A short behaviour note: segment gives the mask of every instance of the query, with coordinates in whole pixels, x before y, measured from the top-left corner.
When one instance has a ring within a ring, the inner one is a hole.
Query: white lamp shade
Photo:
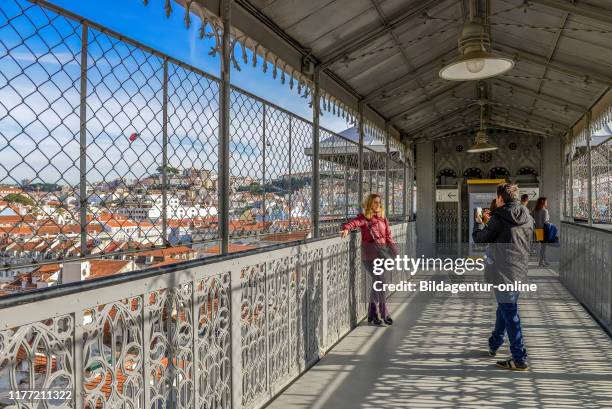
[[[476,143],[466,150],[466,152],[471,153],[477,153],[496,150],[499,148],[486,142],[476,142]]]
[[[495,55],[484,51],[470,53],[447,65],[440,70],[439,75],[442,79],[453,81],[463,81],[476,80],[493,77],[505,73],[514,67],[514,62],[512,59]]]

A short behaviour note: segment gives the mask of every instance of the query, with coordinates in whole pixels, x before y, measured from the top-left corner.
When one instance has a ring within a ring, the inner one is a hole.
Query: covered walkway
[[[531,268],[530,279],[539,286],[536,294],[523,293],[519,302],[531,367],[529,372],[510,372],[494,367],[495,359],[486,355],[486,340],[490,333],[495,309],[495,300],[490,294],[402,293],[392,296],[395,322],[392,327],[373,327],[364,323],[351,332],[311,369],[274,400],[268,408],[394,408],[501,407],[600,408],[612,406],[612,340],[558,280],[553,270]],[[448,281],[453,278],[443,274],[437,274],[433,278]],[[505,344],[499,357],[509,353]]]

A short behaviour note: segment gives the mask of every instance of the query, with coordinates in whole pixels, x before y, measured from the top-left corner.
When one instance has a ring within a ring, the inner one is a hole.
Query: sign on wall
[[[529,201],[536,201],[539,196],[539,188],[537,187],[532,187],[520,188],[519,186],[520,195],[527,194],[529,195]]]
[[[436,202],[458,202],[459,197],[457,189],[437,189],[436,192]]]

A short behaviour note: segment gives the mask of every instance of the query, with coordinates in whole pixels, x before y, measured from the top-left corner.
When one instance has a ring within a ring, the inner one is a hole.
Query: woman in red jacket
[[[344,224],[341,234],[343,238],[347,236],[350,230],[360,228],[361,233],[362,261],[364,266],[374,281],[380,281],[385,284],[384,274],[380,275],[373,274],[374,260],[378,258],[384,258],[388,254],[397,255],[397,246],[391,235],[390,226],[384,214],[384,210],[381,203],[381,197],[377,194],[369,194],[363,204],[363,212],[353,219]],[[389,326],[393,323],[386,305],[386,296],[384,290],[379,291],[375,290],[373,286],[370,292],[370,300],[368,316],[368,323],[373,323],[376,325],[381,325],[383,321]],[[380,249],[386,247],[388,251]]]

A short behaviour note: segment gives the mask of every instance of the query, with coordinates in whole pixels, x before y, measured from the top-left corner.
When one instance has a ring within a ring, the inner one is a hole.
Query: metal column
[[[227,254],[229,249],[229,189],[230,185],[229,181],[230,173],[229,169],[230,143],[230,121],[229,117],[230,113],[230,73],[231,65],[230,60],[231,50],[230,46],[231,16],[231,0],[222,0],[221,5],[221,13],[223,28],[221,50],[221,70],[219,114],[219,177],[218,188],[219,218],[220,254]]]
[[[573,192],[573,152],[572,148],[574,136],[573,138],[573,131],[574,130],[570,129],[569,134],[569,144],[570,146],[568,154],[569,168],[569,215],[570,220],[573,221],[574,219],[574,208],[573,201],[574,203]]]
[[[86,152],[87,142],[86,127],[87,117],[87,105],[86,103],[87,91],[88,37],[88,25],[84,21],[82,25],[81,62],[80,95],[80,128],[79,132],[80,136],[80,152],[79,171],[80,175],[79,192],[80,243],[80,251],[82,257],[86,255],[87,249],[87,179],[87,169]],[[57,284],[61,284],[62,278],[61,273]]]
[[[588,225],[592,226],[593,222],[592,205],[592,169],[591,146],[591,111],[589,110],[586,114],[586,133],[587,165],[587,203]]]
[[[262,172],[262,217],[263,229],[265,232],[266,214],[267,216],[266,205],[266,156],[266,147],[267,143],[266,126],[266,104],[263,104],[262,109]]]
[[[390,171],[389,173],[390,157],[390,127],[389,123],[385,123],[385,147],[386,151],[385,162],[385,170],[384,174],[385,180],[385,197],[384,201],[385,211],[388,212],[390,211],[389,204],[389,196],[390,191],[389,186],[389,177]]]
[[[458,200],[457,207],[457,256],[460,257],[462,253],[462,222],[463,224],[462,215],[462,187],[463,179],[458,177],[457,184],[457,196]]]
[[[289,178],[288,182],[289,198],[288,231],[292,231],[292,219],[293,201],[292,178],[292,153],[293,155],[292,148],[292,116],[289,116],[289,120],[288,131],[289,135],[288,142],[288,172]]]
[[[320,188],[319,165],[320,152],[319,145],[319,137],[320,131],[319,127],[320,111],[320,67],[318,64],[315,68],[313,78],[312,108],[313,114],[313,125],[312,144],[313,148],[312,179],[312,208],[311,215],[312,237],[319,237],[320,235],[319,229],[320,215]]]
[[[407,215],[408,213],[407,208],[408,186],[408,148],[406,144],[402,144],[404,153],[403,174],[402,197],[402,220],[404,223],[407,219]]]

